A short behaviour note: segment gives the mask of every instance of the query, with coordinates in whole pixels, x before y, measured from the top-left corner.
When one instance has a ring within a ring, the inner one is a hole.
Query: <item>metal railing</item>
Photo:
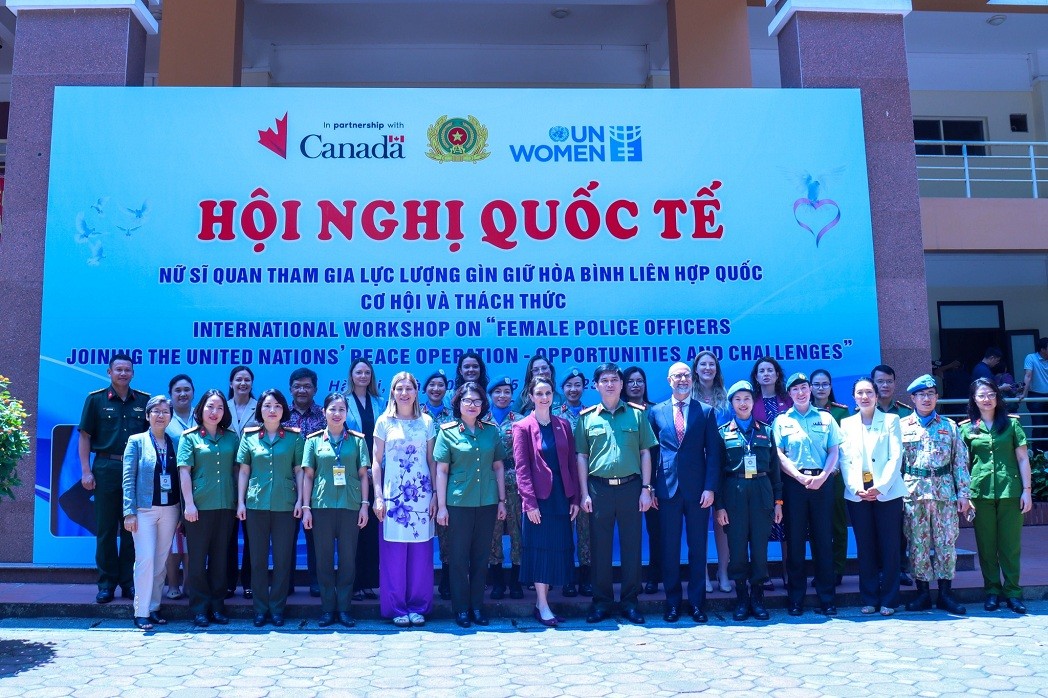
[[[916,140],[918,176],[922,196],[997,198],[1048,198],[1048,142],[970,141],[940,141]]]
[[[1033,417],[1041,417],[1048,421],[1048,401],[1039,401],[1035,400],[1032,404],[1028,401],[1019,402],[1017,398],[1006,400],[1010,414],[1018,415],[1027,438],[1030,448],[1042,451],[1048,450],[1048,424],[1034,423]],[[967,418],[966,412],[968,399],[938,399],[937,408],[939,414],[950,417],[956,421],[960,421]]]

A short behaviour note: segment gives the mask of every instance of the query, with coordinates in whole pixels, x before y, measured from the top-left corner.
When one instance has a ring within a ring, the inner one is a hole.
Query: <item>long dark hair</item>
[[[755,399],[761,396],[762,392],[757,377],[758,367],[763,363],[768,363],[774,367],[777,373],[777,378],[774,386],[775,394],[781,398],[785,398],[787,394],[784,381],[785,377],[783,369],[777,360],[769,356],[765,356],[757,360],[752,367],[750,375],[750,381],[755,390]]]
[[[478,352],[471,350],[463,353],[457,361],[455,377],[455,385],[456,389],[463,384],[467,382],[462,373],[462,366],[465,360],[469,358],[475,359],[478,363],[480,368],[480,372],[476,381],[482,388],[481,392],[486,394],[489,379],[485,362]]]
[[[204,423],[203,416],[203,412],[205,404],[210,398],[216,396],[220,398],[223,406],[224,411],[223,415],[219,421],[217,427],[223,430],[228,429],[232,422],[232,417],[227,400],[224,393],[218,389],[213,388],[206,391],[198,401],[193,411],[193,415],[198,425],[203,428]]]
[[[233,381],[236,374],[242,371],[248,372],[252,380],[252,390],[249,395],[253,398],[254,396],[253,389],[253,385],[255,378],[253,371],[248,366],[238,365],[232,369],[229,375],[228,399],[232,399],[234,396]]]
[[[623,385],[620,394],[620,399],[624,402],[630,402],[627,390],[629,378],[633,373],[640,373],[645,384],[643,393],[641,397],[641,403],[646,406],[652,403],[648,397],[646,372],[640,366],[631,366],[623,371]]]
[[[991,428],[992,432],[1001,433],[1008,425],[1009,417],[1003,394],[995,382],[986,378],[979,378],[971,383],[967,408],[967,414],[973,425],[981,418],[981,412],[975,400],[975,394],[979,389],[984,387],[993,391],[995,396],[995,406],[993,422]]]

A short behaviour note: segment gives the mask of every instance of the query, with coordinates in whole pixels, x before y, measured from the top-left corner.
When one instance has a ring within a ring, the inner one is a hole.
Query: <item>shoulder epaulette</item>
[[[602,403],[599,403],[586,408],[580,411],[580,415],[589,413],[599,408],[601,404]]]
[[[143,391],[132,388],[131,390],[136,393],[146,398],[148,398],[152,396],[150,394]]]
[[[957,422],[958,426],[960,426],[971,423],[971,418],[967,418],[959,422]]]
[[[480,420],[482,424],[485,424],[493,427],[498,428],[498,426],[494,421],[488,420]]]
[[[243,430],[244,435],[245,434],[252,433],[260,431],[262,427],[260,426],[255,426],[251,427],[248,427]]]
[[[637,409],[642,411],[646,411],[647,407],[644,405],[632,402],[628,402],[629,405]]]
[[[458,419],[444,424],[439,427],[443,430],[445,430],[458,427],[459,425]]]
[[[1014,414],[1008,414],[1008,417],[1014,419],[1021,419],[1020,415]]]
[[[94,395],[102,393],[107,393],[110,387],[106,387],[93,391],[90,392],[89,395]]]
[[[912,409],[912,407],[898,400],[894,402],[894,406],[906,409]]]
[[[307,438],[311,438],[319,436],[323,434],[325,430],[324,429],[320,429],[307,435],[306,439]]]
[[[182,432],[182,435],[186,435],[194,432],[200,429],[200,425],[196,425],[187,429]]]
[[[817,410],[823,412],[828,413],[830,412],[829,408],[829,404],[827,407],[816,407]]]
[[[297,433],[301,433],[301,428],[297,427],[285,427],[285,430],[290,432]]]
[[[840,408],[847,409],[846,405],[844,405],[840,403],[834,402],[832,402],[827,406]]]
[[[363,439],[365,438],[365,434],[361,432],[347,428],[346,431],[348,434],[359,437],[359,438]]]

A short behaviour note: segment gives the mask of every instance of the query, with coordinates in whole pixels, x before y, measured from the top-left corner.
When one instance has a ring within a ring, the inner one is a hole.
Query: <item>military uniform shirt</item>
[[[925,429],[918,420],[918,415],[914,413],[900,420],[903,451],[903,476],[911,499],[953,502],[959,498],[969,498],[970,480],[967,448],[955,423],[950,419],[937,414]]]
[[[305,444],[302,467],[312,470],[314,474],[313,487],[310,500],[312,508],[360,510],[362,500],[359,473],[360,468],[370,469],[371,463],[363,434],[344,428],[342,441],[332,440],[326,429],[310,435]],[[334,485],[334,467],[338,461],[346,470],[346,486]]]
[[[887,409],[882,408],[880,404],[877,404],[876,409],[882,412],[898,415],[901,419],[911,414],[915,411],[910,407],[899,401],[893,401]],[[859,412],[858,407],[856,407],[854,411]]]
[[[500,433],[500,437],[502,441],[506,456],[503,461],[504,462],[505,480],[509,483],[516,484],[516,473],[514,465],[512,428],[513,424],[523,419],[524,415],[511,410],[506,416],[501,425],[496,423],[490,412],[483,419],[496,425]]]
[[[248,465],[251,469],[245,499],[247,509],[292,512],[298,499],[294,468],[301,467],[304,445],[301,434],[297,429],[285,428],[278,429],[276,441],[270,443],[263,426],[246,428],[240,443],[237,459],[237,463]]]
[[[130,388],[126,399],[122,401],[111,385],[110,387],[90,393],[85,401],[79,426],[80,430],[90,435],[90,447],[92,452],[122,455],[126,447],[128,438],[132,435],[144,432],[149,428],[145,412],[145,407],[149,398],[148,394]]]
[[[208,435],[204,428],[198,426],[184,433],[179,441],[177,462],[178,468],[189,468],[192,480],[192,492],[194,503],[198,510],[235,509],[237,498],[233,473],[240,442],[235,432],[229,429],[217,431],[214,437]]]
[[[851,414],[846,406],[836,402],[829,402],[825,408],[819,408],[829,412],[839,426],[842,420],[847,417],[851,416]]]
[[[436,438],[434,448],[434,460],[439,463],[449,463],[446,506],[476,507],[498,504],[498,489],[492,465],[496,461],[505,461],[508,455],[499,430],[494,424],[478,420],[475,431],[471,432],[459,421],[452,422],[441,427]]]
[[[991,432],[980,419],[976,425],[967,420],[959,425],[962,438],[968,449],[969,457],[972,497],[989,499],[1018,498],[1022,495],[1022,483],[1015,452],[1016,448],[1026,445],[1026,435],[1017,417],[1010,416],[1007,425],[1002,433]]]
[[[790,407],[787,411],[776,418],[773,427],[775,445],[792,461],[798,470],[824,470],[828,449],[841,443],[842,435],[836,422],[829,412],[810,406],[803,416],[795,407]]]
[[[577,452],[588,456],[589,474],[600,478],[620,478],[641,473],[641,450],[653,448],[658,443],[648,419],[643,410],[621,400],[613,411],[607,411],[602,402],[582,412],[574,433],[575,443]]]
[[[766,473],[771,481],[774,500],[782,499],[782,484],[778,452],[773,442],[772,426],[754,419],[749,433],[741,431],[734,418],[719,428],[723,446],[722,457],[722,472],[726,475],[741,475],[745,473],[744,456],[750,451],[756,458],[756,469],[758,473]],[[721,494],[717,493],[715,507],[724,508]],[[722,483],[727,483],[728,478],[722,478]]]

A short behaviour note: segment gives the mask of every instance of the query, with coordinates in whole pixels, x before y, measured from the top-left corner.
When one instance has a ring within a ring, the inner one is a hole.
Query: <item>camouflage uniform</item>
[[[506,507],[507,515],[505,521],[496,521],[489,560],[489,565],[502,566],[504,559],[502,536],[509,535],[511,544],[510,551],[511,564],[518,567],[521,563],[522,503],[517,487],[515,465],[513,458],[512,425],[524,417],[511,410],[502,423],[497,425],[504,445],[509,456],[504,460]],[[490,412],[484,417],[485,421],[496,422]]]
[[[590,514],[580,510],[574,522],[577,537],[576,548],[579,565],[587,567],[591,565],[590,541]],[[586,406],[580,405],[579,409],[574,409],[566,403],[551,411],[553,414],[568,421],[573,434],[581,411]]]
[[[958,498],[968,499],[970,494],[970,477],[968,469],[968,452],[957,425],[950,419],[937,414],[925,428],[921,424],[917,414],[913,413],[901,419],[904,481],[909,492],[905,502],[905,527],[913,576],[919,581],[951,580],[955,577],[956,557],[955,543],[959,533]]]
[[[423,403],[420,407],[422,413],[428,416],[433,420],[437,430],[443,425],[451,422],[455,420],[452,410],[448,407],[441,411],[439,415],[435,414],[427,404]],[[436,523],[435,528],[438,541],[439,554],[442,567],[446,565],[447,561],[447,527]]]

